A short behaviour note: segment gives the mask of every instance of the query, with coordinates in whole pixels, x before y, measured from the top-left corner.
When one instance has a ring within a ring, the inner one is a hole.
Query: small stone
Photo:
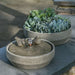
[[[75,66],[71,68],[69,72],[69,75],[75,75]]]

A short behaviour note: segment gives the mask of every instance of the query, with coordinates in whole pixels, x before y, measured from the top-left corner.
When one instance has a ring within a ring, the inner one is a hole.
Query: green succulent
[[[24,28],[25,28],[30,31],[38,32],[43,33],[52,33],[59,32],[69,29],[71,27],[71,23],[70,20],[64,17],[62,17],[58,15],[56,15],[54,10],[50,8],[42,10],[35,10],[31,11],[29,16],[28,17],[28,18],[25,22]]]

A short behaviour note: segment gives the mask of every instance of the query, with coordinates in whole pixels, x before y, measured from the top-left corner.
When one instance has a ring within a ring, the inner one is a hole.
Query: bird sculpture
[[[18,37],[15,37],[15,39],[17,43],[18,46],[21,47],[28,47],[29,46],[41,44],[41,40],[36,36],[36,37],[32,39],[30,38],[22,39]]]

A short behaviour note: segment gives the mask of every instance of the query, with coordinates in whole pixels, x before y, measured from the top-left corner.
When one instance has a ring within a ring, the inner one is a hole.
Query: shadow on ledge
[[[23,38],[23,32],[22,28],[27,17],[27,15],[25,14],[10,8],[4,5],[0,4],[0,47],[7,45],[10,41],[14,40],[15,35],[16,36],[20,36],[20,34]]]

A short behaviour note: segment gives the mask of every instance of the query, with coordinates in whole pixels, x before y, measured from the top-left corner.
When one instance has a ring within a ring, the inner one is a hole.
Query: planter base
[[[62,40],[56,41],[51,42],[55,44],[53,45],[57,45],[55,46],[60,45],[67,43],[70,39],[71,38],[67,38]]]

